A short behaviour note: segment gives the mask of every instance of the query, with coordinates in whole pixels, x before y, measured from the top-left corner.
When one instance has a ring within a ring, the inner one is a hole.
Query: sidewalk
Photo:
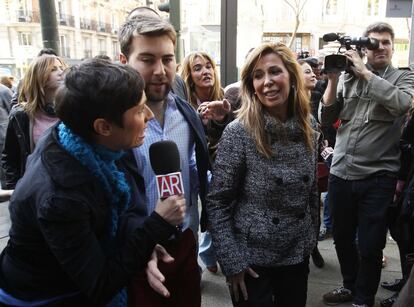
[[[322,295],[327,292],[341,285],[341,276],[332,239],[327,239],[319,243],[319,248],[321,253],[325,260],[325,266],[321,269],[315,267],[311,261],[308,289],[308,294],[307,307],[319,307],[326,306],[322,301]],[[224,277],[221,273],[213,274],[204,269],[202,280],[202,307],[232,307]],[[394,241],[388,240],[384,253],[388,259],[388,266],[382,270],[382,281],[391,281],[397,278],[401,278],[398,250]],[[8,207],[8,202],[2,202],[0,205],[0,252],[5,246],[8,239],[8,230],[10,226]],[[379,301],[390,296],[392,293],[380,287],[377,294],[376,301],[376,306],[379,306]],[[336,305],[340,307],[346,307],[351,306],[350,302],[349,304]]]
[[[308,292],[307,307],[318,307],[327,306],[322,301],[322,295],[331,290],[341,285],[342,280],[335,250],[333,244],[332,238],[323,241],[318,244],[321,253],[325,261],[325,266],[321,269],[315,267],[311,260],[308,288]],[[204,269],[202,281],[202,307],[230,307],[232,306],[225,283],[224,276],[220,273],[215,275]],[[388,265],[382,271],[381,281],[392,281],[396,278],[401,278],[398,249],[394,241],[389,240],[383,254],[387,255]],[[380,300],[387,298],[393,293],[379,287],[376,297],[376,306],[379,306]],[[340,307],[351,307],[351,303],[336,305]]]

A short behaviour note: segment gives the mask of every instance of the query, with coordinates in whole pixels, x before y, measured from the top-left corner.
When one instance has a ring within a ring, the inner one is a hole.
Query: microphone
[[[174,195],[180,195],[184,194],[184,190],[182,177],[180,169],[180,157],[177,145],[172,141],[167,140],[165,141],[160,141],[152,144],[149,148],[149,154],[151,166],[156,176],[157,187],[159,198],[163,200],[168,197]]]
[[[335,33],[328,33],[324,35],[323,34],[323,39],[325,42],[329,42],[339,40],[339,36]]]

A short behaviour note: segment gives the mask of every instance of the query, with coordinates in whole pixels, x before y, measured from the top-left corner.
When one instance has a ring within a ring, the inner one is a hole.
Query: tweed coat
[[[316,232],[318,228],[317,216],[319,205],[316,180],[317,149],[317,131],[314,136],[314,151],[307,149],[296,118],[292,118],[283,123],[268,115],[265,115],[265,130],[275,155],[269,159],[257,151],[255,141],[239,120],[235,120],[226,127],[219,145],[210,191],[207,198],[207,212],[217,258],[225,275],[229,276],[239,273],[251,265],[270,267],[293,265],[303,262],[310,254],[316,243]]]

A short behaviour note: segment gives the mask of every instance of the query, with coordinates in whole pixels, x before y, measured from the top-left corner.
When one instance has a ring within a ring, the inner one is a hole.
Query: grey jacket
[[[325,106],[321,102],[319,115],[322,125],[328,125],[334,122],[339,118],[342,122],[338,129],[332,164],[330,171],[334,175],[346,180],[356,180],[366,178],[375,173],[384,172],[392,174],[397,174],[400,164],[399,159],[400,153],[399,146],[399,139],[404,116],[409,109],[414,95],[414,73],[410,71],[404,71],[396,69],[390,66],[387,70],[379,72],[379,76],[374,75],[369,82],[348,74],[341,75],[338,85],[336,102],[329,106]]]
[[[225,275],[233,275],[242,271],[250,265],[272,267],[299,264],[309,255],[315,244],[317,226],[318,198],[316,184],[316,149],[313,153],[306,148],[296,120],[291,118],[285,123],[281,123],[266,114],[265,119],[265,130],[268,135],[272,149],[276,152],[274,158],[268,159],[257,151],[255,141],[245,129],[244,125],[239,120],[235,120],[226,127],[219,145],[210,192],[207,198],[207,210],[213,242],[218,260]]]

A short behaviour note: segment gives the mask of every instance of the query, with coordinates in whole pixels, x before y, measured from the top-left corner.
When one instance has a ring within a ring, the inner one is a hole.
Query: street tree
[[[289,48],[292,48],[293,43],[295,40],[296,34],[300,24],[301,19],[301,15],[302,13],[307,0],[283,0],[293,11],[295,15],[295,24],[293,32],[289,42],[288,45]]]

